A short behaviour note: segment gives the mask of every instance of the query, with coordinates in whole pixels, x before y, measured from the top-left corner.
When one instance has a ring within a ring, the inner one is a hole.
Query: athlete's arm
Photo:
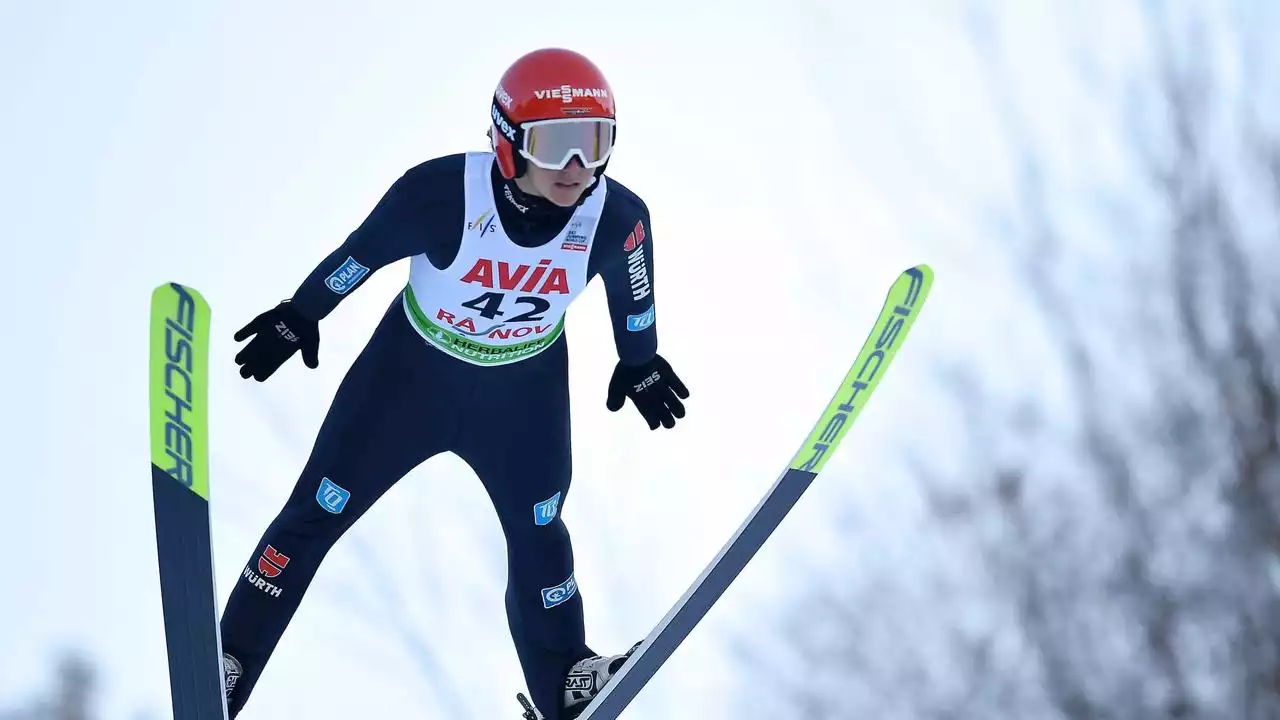
[[[657,350],[657,327],[654,319],[653,240],[648,209],[637,196],[616,184],[610,186],[608,203],[618,205],[604,213],[593,244],[591,262],[604,283],[618,357],[625,365],[641,365],[655,357]]]
[[[433,159],[410,169],[392,185],[360,226],[348,236],[345,242],[318,264],[297,289],[292,298],[292,304],[302,317],[316,321],[324,318],[377,270],[401,259],[425,252],[435,261],[434,254],[456,252],[456,247],[446,248],[449,240],[457,243],[456,232],[442,233],[436,230],[443,225],[452,229],[461,222],[464,156],[459,154]]]

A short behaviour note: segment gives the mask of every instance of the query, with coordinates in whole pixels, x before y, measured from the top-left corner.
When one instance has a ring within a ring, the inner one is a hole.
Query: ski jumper
[[[231,700],[232,718],[242,709],[329,548],[399,479],[436,453],[454,452],[472,467],[491,498],[507,541],[508,577],[505,600],[509,628],[532,700],[552,720],[559,719],[565,674],[576,661],[595,654],[586,644],[581,596],[575,577],[570,534],[559,516],[569,497],[572,464],[564,311],[594,276],[603,278],[619,360],[640,365],[656,355],[652,240],[647,208],[635,194],[603,174],[575,208],[533,207],[495,170],[492,153],[466,153],[437,158],[417,166],[398,179],[356,231],[309,274],[291,300],[307,319],[321,320],[376,270],[397,260],[411,257],[409,282],[391,304],[340,385],[292,493],[261,538],[233,588],[220,624],[224,649],[244,666]]]

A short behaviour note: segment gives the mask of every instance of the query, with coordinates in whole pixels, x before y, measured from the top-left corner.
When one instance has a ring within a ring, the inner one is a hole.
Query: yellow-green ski
[[[198,291],[173,282],[157,287],[152,294],[150,322],[150,424],[152,485],[162,603],[174,718],[198,720],[224,720],[227,716],[224,698],[209,511],[208,362],[211,311]]]
[[[824,467],[886,373],[925,302],[932,285],[933,272],[926,264],[905,270],[893,284],[872,331],[831,401],[784,472],[712,562],[637,648],[623,666],[579,716],[579,720],[615,720],[691,632],[766,541]],[[526,720],[537,720],[539,713],[522,694],[517,697],[524,708]]]

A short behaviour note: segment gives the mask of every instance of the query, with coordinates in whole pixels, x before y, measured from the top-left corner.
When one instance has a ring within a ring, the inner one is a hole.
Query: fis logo
[[[494,223],[495,217],[492,210],[487,210],[467,225],[468,230],[475,230],[479,229],[481,235],[495,232],[497,228]]]
[[[343,510],[350,497],[350,492],[342,488],[325,476],[322,480],[316,494],[316,499],[322,508],[333,514],[340,514]]]
[[[359,283],[370,272],[368,268],[362,265],[350,255],[339,268],[329,275],[325,282],[326,286],[333,292],[340,295],[344,295]]]
[[[549,499],[539,503],[534,506],[534,520],[536,525],[541,526],[547,525],[553,521],[556,516],[562,495],[561,491],[557,493]]]
[[[631,332],[639,332],[648,328],[653,324],[655,317],[655,307],[652,305],[643,313],[636,315],[629,315],[627,318],[627,329]]]
[[[546,609],[550,609],[559,605],[569,600],[576,593],[577,587],[576,582],[572,573],[569,578],[559,585],[549,588],[545,588],[541,591],[544,607]]]
[[[257,564],[259,573],[266,578],[275,578],[279,576],[290,561],[290,558],[276,550],[273,546],[268,545],[263,553],[259,558]]]

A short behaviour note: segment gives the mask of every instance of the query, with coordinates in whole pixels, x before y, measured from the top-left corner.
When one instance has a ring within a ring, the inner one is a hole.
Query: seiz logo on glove
[[[319,331],[317,322],[304,317],[295,310],[291,302],[286,300],[274,308],[259,315],[233,335],[237,342],[253,337],[250,341],[235,357],[235,361],[240,367],[240,377],[264,381],[295,353],[301,350],[304,364],[313,369],[318,366]]]
[[[638,366],[626,365],[620,362],[616,366],[610,382],[606,406],[611,411],[620,410],[628,396],[648,424],[652,431],[660,425],[669,429],[674,427],[676,419],[685,417],[685,408],[681,400],[689,398],[689,391],[664,358],[656,354],[650,361]]]
[[[292,342],[298,342],[299,336],[289,329],[283,320],[278,322],[275,327],[276,331],[285,339]]]
[[[642,382],[634,386],[636,392],[640,392],[651,386],[652,386],[661,381],[661,377],[658,371],[654,371],[653,374],[644,379]]]

